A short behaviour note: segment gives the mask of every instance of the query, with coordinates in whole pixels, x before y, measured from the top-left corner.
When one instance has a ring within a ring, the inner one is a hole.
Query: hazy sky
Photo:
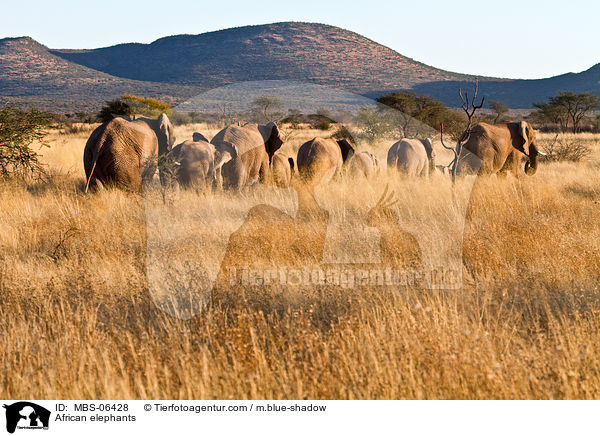
[[[285,21],[301,21],[325,23],[349,29],[387,46],[406,56],[433,66],[457,72],[510,78],[538,78],[584,70],[600,62],[600,0],[510,0],[506,1],[468,0],[446,1],[440,0],[382,1],[373,0],[347,1],[308,0],[289,2],[283,0],[269,1],[214,0],[209,2],[184,0],[160,1],[105,0],[90,2],[79,0],[35,0],[3,1],[0,11],[0,37],[27,35],[52,48],[95,48],[125,42],[151,42],[160,37],[182,33],[195,34],[237,26]]]

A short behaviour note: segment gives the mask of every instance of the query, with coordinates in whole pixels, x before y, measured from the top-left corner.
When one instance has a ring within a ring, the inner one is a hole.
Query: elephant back
[[[306,142],[299,148],[297,158],[298,171],[301,177],[306,181],[317,183],[328,180],[333,175],[333,171],[337,171],[341,170],[343,163],[342,153],[338,144],[333,139],[316,138]]]
[[[350,162],[350,168],[351,172],[355,175],[362,175],[367,177],[373,173],[374,169],[374,163],[372,155],[365,151],[355,153]]]
[[[288,158],[282,154],[278,153],[275,153],[272,160],[272,169],[275,185],[281,187],[287,187],[290,185],[291,175],[291,166]]]
[[[207,156],[212,156],[214,153],[214,146],[206,141],[196,141],[188,140],[174,147],[169,154],[174,159],[198,160]]]
[[[259,132],[257,124],[247,124],[243,126],[231,125],[217,133],[211,141],[212,144],[216,145],[220,145],[226,142],[233,144],[238,148],[238,157],[254,149],[262,147],[262,150],[265,150],[264,145],[264,138]]]

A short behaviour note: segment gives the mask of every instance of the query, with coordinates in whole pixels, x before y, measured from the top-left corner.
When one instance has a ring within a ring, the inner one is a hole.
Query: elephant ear
[[[202,141],[206,142],[210,142],[206,137],[199,132],[194,132],[192,137],[194,142],[198,142]]]
[[[216,150],[217,153],[224,154],[228,154],[231,156],[229,160],[237,158],[239,153],[238,149],[235,145],[230,142],[226,141],[221,141],[218,146],[214,146]]]
[[[211,144],[215,149],[214,168],[219,169],[226,163],[238,156],[238,150],[236,146],[229,142],[225,141],[218,146],[218,147]]]
[[[337,142],[340,148],[342,155],[343,162],[346,162],[349,158],[353,156],[355,151],[351,144],[345,139],[340,139],[342,140],[337,140]]]
[[[159,154],[167,153],[172,147],[176,140],[173,127],[168,117],[165,113],[161,113],[157,120],[158,124],[158,130],[157,134],[159,145]]]
[[[530,151],[529,152],[530,140],[530,130],[531,128],[527,122],[521,121],[519,124],[519,137],[518,139],[520,147],[519,150],[523,152],[524,154],[529,155]]]
[[[272,157],[279,148],[283,145],[283,141],[281,138],[279,130],[277,126],[274,122],[269,122],[266,126],[262,126],[261,133],[265,139],[265,146],[267,153],[269,156],[269,161],[271,161]]]
[[[433,156],[433,146],[432,141],[428,138],[424,139],[421,140],[421,141],[425,149],[427,156],[428,160],[431,160]]]

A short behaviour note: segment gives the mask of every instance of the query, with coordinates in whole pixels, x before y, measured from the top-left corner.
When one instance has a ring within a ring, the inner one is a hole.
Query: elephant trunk
[[[528,175],[533,175],[535,174],[537,170],[537,166],[538,162],[537,161],[538,153],[537,149],[533,144],[530,148],[529,159],[526,163],[524,169],[525,173]]]

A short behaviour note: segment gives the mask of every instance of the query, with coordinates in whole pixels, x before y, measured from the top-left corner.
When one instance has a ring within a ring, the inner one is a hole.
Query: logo
[[[48,429],[50,416],[50,411],[43,407],[31,402],[22,401],[14,403],[11,405],[2,405],[6,410],[6,428],[9,433],[14,433],[16,429]]]

